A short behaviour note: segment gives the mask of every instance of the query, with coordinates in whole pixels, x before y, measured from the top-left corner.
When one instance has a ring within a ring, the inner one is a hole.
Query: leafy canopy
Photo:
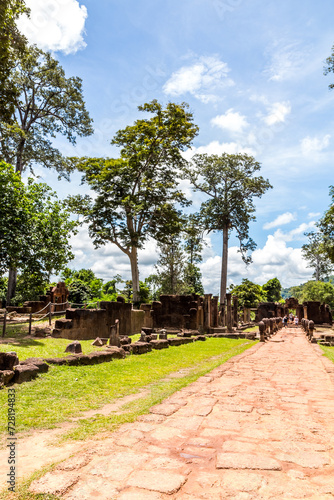
[[[266,301],[269,302],[279,302],[281,299],[281,291],[282,287],[280,282],[277,277],[272,279],[268,280],[268,282],[263,285],[262,284],[262,289],[266,297]]]
[[[203,225],[207,231],[221,231],[226,227],[229,231],[236,230],[240,245],[240,250],[243,258],[246,263],[250,262],[250,257],[246,257],[246,252],[255,248],[255,244],[248,234],[250,222],[255,220],[255,207],[253,201],[253,197],[261,197],[271,186],[269,181],[260,176],[254,177],[255,173],[260,170],[261,166],[253,157],[245,154],[229,154],[225,153],[219,156],[215,155],[197,154],[192,159],[192,167],[186,170],[186,175],[190,180],[196,190],[206,194],[209,198],[202,203],[200,212]]]
[[[243,279],[241,284],[235,286],[231,284],[230,291],[231,294],[238,297],[239,301],[238,307],[242,308],[253,308],[257,307],[258,303],[266,300],[266,295],[261,286],[252,282],[247,279]]]
[[[17,91],[14,101],[14,107],[11,123],[1,123],[0,130],[0,154],[4,160],[16,166],[16,171],[21,172],[37,163],[47,168],[54,168],[61,174],[65,175],[68,168],[67,162],[58,149],[52,147],[52,139],[58,134],[65,136],[70,143],[76,144],[76,136],[84,137],[93,133],[90,117],[86,109],[82,94],[82,80],[77,77],[66,78],[64,70],[57,61],[51,55],[40,50],[36,46],[32,46],[17,62],[16,66],[11,72],[9,76],[11,84]]]

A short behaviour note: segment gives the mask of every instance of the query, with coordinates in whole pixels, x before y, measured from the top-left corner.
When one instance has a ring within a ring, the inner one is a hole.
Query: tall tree
[[[202,250],[204,245],[203,236],[204,229],[201,225],[201,220],[199,214],[191,214],[188,218],[187,224],[183,232],[184,238],[184,249],[186,261],[184,271],[184,275],[185,293],[195,293],[202,296],[204,293],[204,289],[202,283],[202,276],[198,265],[202,260]]]
[[[11,71],[15,65],[15,61],[24,54],[26,47],[27,40],[19,31],[16,25],[16,21],[20,14],[24,12],[29,14],[29,10],[27,9],[23,0],[1,0],[0,5],[0,94],[0,121],[10,122],[13,111],[15,98],[17,94],[17,90],[10,81],[10,75]]]
[[[54,168],[62,175],[66,175],[67,163],[60,151],[52,145],[52,140],[57,134],[64,135],[70,143],[75,144],[77,136],[87,136],[93,133],[91,121],[83,99],[81,78],[75,77],[66,78],[64,70],[57,61],[51,55],[40,50],[36,46],[32,46],[17,62],[16,66],[9,75],[11,85],[17,90],[14,100],[14,107],[11,123],[1,122],[0,127],[0,155],[8,163],[15,165],[16,171],[21,172],[37,163],[47,168]]]
[[[333,265],[329,259],[326,250],[329,247],[326,244],[326,239],[321,232],[312,232],[304,234],[309,238],[308,243],[302,246],[302,253],[304,257],[309,263],[308,267],[314,268],[313,278],[317,281],[327,279],[333,270]]]
[[[262,286],[262,290],[264,291],[266,296],[266,300],[269,302],[277,302],[282,298],[281,295],[281,291],[282,287],[280,282],[277,277],[272,279],[268,280],[269,281]]]
[[[158,244],[160,251],[160,256],[155,267],[156,269],[157,281],[159,285],[159,294],[167,294],[178,295],[184,293],[184,280],[185,260],[180,237],[176,235],[171,235],[168,242]]]
[[[254,158],[245,154],[224,154],[220,156],[203,154],[195,155],[192,159],[192,168],[188,168],[186,175],[190,180],[195,190],[205,193],[209,199],[201,204],[200,212],[204,227],[208,231],[222,231],[223,235],[222,265],[221,274],[220,301],[223,305],[226,295],[228,252],[228,242],[230,231],[235,230],[240,243],[240,252],[245,263],[250,263],[251,257],[247,256],[247,250],[253,250],[256,246],[254,242],[249,236],[249,223],[255,220],[255,207],[253,201],[253,197],[261,197],[271,186],[269,182],[261,176],[255,177],[254,173],[260,170],[261,166]]]
[[[108,242],[115,244],[130,259],[133,288],[133,299],[135,303],[140,301],[139,286],[138,249],[143,246],[148,237],[152,237],[159,241],[164,241],[167,236],[178,231],[182,222],[180,211],[175,208],[176,202],[183,206],[190,204],[178,186],[179,173],[186,164],[181,152],[189,147],[198,130],[191,113],[187,111],[187,105],[170,103],[164,108],[155,100],[137,108],[154,116],[138,120],[132,125],[117,132],[111,144],[120,147],[121,159],[94,158],[73,160],[77,168],[84,173],[83,179],[96,193],[96,197],[88,203],[83,212],[89,225],[89,232],[96,246],[104,245]]]

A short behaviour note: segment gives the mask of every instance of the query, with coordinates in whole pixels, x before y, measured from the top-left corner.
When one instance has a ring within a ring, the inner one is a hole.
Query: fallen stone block
[[[130,349],[133,355],[134,354],[142,354],[153,351],[152,350],[152,346],[151,343],[136,342],[132,344],[131,343]]]
[[[30,365],[32,364],[38,367],[40,373],[44,373],[48,372],[49,368],[49,366],[43,359],[39,358],[28,358],[25,360],[20,362],[20,365]]]
[[[160,349],[169,348],[169,344],[167,339],[160,339],[158,340],[152,340],[150,343],[153,349],[160,350]]]
[[[67,356],[69,357],[53,358],[45,358],[44,361],[49,364],[58,365],[64,365],[68,364],[68,359],[73,357],[71,356]]]
[[[178,346],[182,345],[182,338],[180,337],[176,337],[168,339],[168,341],[169,345],[174,346]]]
[[[196,341],[206,341],[206,337],[204,335],[200,335],[196,337],[193,339]]]
[[[131,338],[127,336],[122,336],[124,337],[120,337],[120,342],[121,346],[130,344],[132,343],[132,339]]]
[[[3,380],[3,384],[6,385],[10,384],[9,383],[14,377],[15,372],[12,370],[3,370],[1,371],[0,372],[0,387],[1,385],[1,380]]]
[[[3,389],[4,385],[4,376],[3,371],[0,371],[0,389]]]
[[[120,348],[113,346],[107,346],[108,351],[106,352],[109,354],[111,354],[113,360],[114,359],[124,359],[126,355],[125,352],[124,348]]]
[[[100,340],[102,339],[98,337],[90,344],[93,346],[102,347],[104,344],[102,340]]]
[[[193,338],[183,337],[181,337],[182,341],[182,344],[187,344],[192,343],[194,342]]]
[[[80,343],[81,342],[75,341],[69,344],[68,344],[65,350],[66,354],[68,351],[69,353],[78,354],[82,353],[82,347]]]
[[[20,384],[24,382],[30,381],[38,375],[39,370],[37,366],[30,364],[32,365],[19,365],[15,366],[14,382]]]
[[[8,353],[1,352],[0,355],[0,370],[13,370],[14,366],[18,365],[19,364],[19,360],[17,354],[14,352],[6,352]]]

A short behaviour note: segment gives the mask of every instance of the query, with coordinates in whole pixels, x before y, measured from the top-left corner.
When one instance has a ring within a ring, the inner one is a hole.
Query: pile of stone
[[[46,373],[49,368],[48,364],[44,360],[37,358],[29,358],[23,361],[19,362],[18,355],[14,352],[0,352],[0,388],[11,383],[17,383],[19,384],[33,379],[40,373]]]

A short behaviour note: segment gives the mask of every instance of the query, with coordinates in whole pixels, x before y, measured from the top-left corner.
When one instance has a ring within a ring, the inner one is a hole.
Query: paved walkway
[[[135,423],[125,425],[103,441],[97,441],[92,450],[80,453],[64,462],[54,471],[32,483],[31,490],[37,493],[55,493],[67,500],[113,499],[122,500],[145,500],[174,499],[178,500],[221,499],[245,500],[252,499],[308,499],[317,500],[334,499],[334,365],[322,355],[318,345],[309,344],[301,330],[286,329],[264,344],[258,344],[241,355],[231,360],[169,398]]]

